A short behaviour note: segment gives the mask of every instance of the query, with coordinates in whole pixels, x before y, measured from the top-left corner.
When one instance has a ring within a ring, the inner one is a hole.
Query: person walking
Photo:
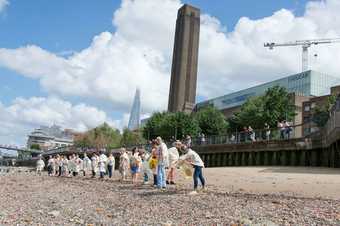
[[[106,174],[106,164],[108,159],[106,155],[105,154],[104,150],[102,150],[100,155],[99,158],[99,166],[100,178],[103,179],[105,174]]]
[[[89,157],[88,157],[86,153],[84,153],[83,164],[82,171],[83,169],[83,176],[86,176],[86,173],[91,170],[91,161]]]
[[[169,149],[168,148],[169,167],[169,171],[168,171],[166,183],[168,184],[175,185],[175,176],[176,168],[179,157],[179,152],[178,152],[181,147],[182,143],[178,140],[173,143],[173,147]]]
[[[53,175],[53,170],[54,160],[52,156],[49,156],[49,158],[47,166],[48,171],[48,175],[51,176]]]
[[[98,160],[99,160],[97,155],[95,154],[97,153],[94,153],[91,158],[91,163],[92,177],[93,179],[96,175],[97,170],[98,172]]]
[[[255,133],[252,127],[250,126],[248,126],[248,131],[249,137],[252,142],[255,142],[256,141],[255,137]]]
[[[153,186],[156,187],[157,187],[157,164],[158,166],[157,157],[158,147],[156,141],[152,141],[152,144],[151,157],[149,161],[149,168],[151,169],[153,176]]]
[[[124,181],[128,178],[125,177],[127,177],[127,173],[129,168],[129,161],[130,163],[129,157],[125,148],[123,148],[122,147],[120,156],[119,161],[119,171],[121,175],[121,180]]]
[[[37,162],[36,167],[36,171],[39,176],[41,175],[41,173],[45,166],[45,164],[41,156],[40,156]]]
[[[165,189],[166,187],[166,176],[165,169],[168,165],[168,150],[166,145],[163,141],[161,137],[157,137],[156,139],[157,145],[158,143],[157,160],[157,187],[160,189]]]
[[[135,146],[132,150],[132,154],[130,160],[130,166],[132,178],[132,183],[135,185],[137,185],[139,173],[140,173],[140,169],[141,159],[138,152],[138,148],[136,147]]]
[[[115,165],[115,159],[112,153],[112,151],[109,155],[107,162],[108,172],[109,178],[112,178],[113,173]]]
[[[285,137],[285,130],[283,122],[278,121],[280,122],[278,122],[278,127],[280,134],[280,139],[284,139]]]
[[[265,138],[268,142],[270,140],[270,136],[271,132],[270,127],[266,122],[264,126],[265,134]]]
[[[203,172],[204,164],[202,160],[198,154],[190,148],[185,145],[182,145],[181,147],[181,151],[185,154],[180,157],[180,161],[184,161],[187,163],[192,165],[194,169],[193,177],[194,185],[194,191],[190,193],[192,194],[197,194],[198,182],[199,180],[200,182],[204,191],[205,189],[205,179],[203,175]]]

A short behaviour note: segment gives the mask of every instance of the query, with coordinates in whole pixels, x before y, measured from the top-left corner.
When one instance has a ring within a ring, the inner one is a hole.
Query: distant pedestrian
[[[285,130],[283,122],[278,122],[278,127],[280,134],[280,139],[284,139],[285,137]]]
[[[113,173],[115,165],[115,159],[112,153],[112,151],[109,155],[107,162],[108,172],[109,178],[112,178]]]
[[[265,136],[265,138],[268,142],[270,140],[270,136],[271,132],[270,127],[266,122],[264,126]]]
[[[97,153],[94,153],[91,158],[91,163],[92,177],[93,179],[96,175],[97,170],[98,172],[98,167],[99,157],[95,154]]]
[[[99,155],[99,160],[98,167],[99,165],[100,178],[103,179],[105,174],[106,174],[106,167],[107,161],[108,159],[103,150],[102,149],[100,156]]]
[[[41,173],[45,166],[45,164],[41,156],[40,156],[38,161],[37,162],[36,167],[36,171],[38,175],[41,175]]]
[[[54,175],[53,174],[54,160],[52,156],[49,156],[48,162],[47,165],[48,175],[50,176]]]
[[[190,135],[187,135],[185,140],[185,144],[189,147],[193,146],[192,145],[192,140]]]
[[[132,178],[132,182],[135,186],[137,184],[139,173],[140,175],[140,169],[142,160],[141,159],[139,155],[138,148],[136,147],[132,149],[132,154],[130,158],[130,166]]]
[[[250,126],[248,126],[248,135],[250,139],[252,142],[256,141],[255,137],[255,133],[252,127]]]
[[[158,146],[156,142],[157,141],[152,141],[152,144],[151,157],[149,161],[149,168],[151,169],[153,176],[153,186],[156,187],[157,187],[157,167],[158,163],[157,160]]]
[[[91,169],[91,161],[89,157],[88,157],[86,153],[84,153],[84,156],[82,164],[83,164],[82,168],[83,174],[83,176],[86,176],[87,172],[89,172]]]
[[[283,126],[285,130],[285,135],[287,139],[290,139],[290,134],[292,130],[291,126],[290,125],[287,121],[283,121]]]
[[[120,153],[119,164],[119,171],[121,175],[121,180],[124,181],[127,179],[127,175],[129,168],[129,161],[130,163],[129,157],[125,148],[122,148]]]
[[[166,187],[166,176],[165,169],[168,165],[168,150],[166,145],[163,141],[161,137],[157,137],[156,139],[157,145],[158,143],[157,158],[157,185],[159,189],[165,189]]]

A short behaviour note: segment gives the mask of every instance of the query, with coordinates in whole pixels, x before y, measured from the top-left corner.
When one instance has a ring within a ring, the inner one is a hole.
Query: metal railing
[[[292,139],[301,138],[303,134],[303,125],[298,125],[296,126],[292,126],[285,128],[273,128],[260,130],[244,131],[239,132],[229,133],[225,135],[220,135],[204,137],[197,137],[192,139],[192,146],[202,145],[219,144],[234,144],[249,143],[263,141],[268,141],[287,140]]]

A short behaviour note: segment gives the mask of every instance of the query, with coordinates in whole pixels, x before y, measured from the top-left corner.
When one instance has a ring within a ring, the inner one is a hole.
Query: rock
[[[55,210],[54,211],[48,212],[48,215],[55,217],[58,217],[60,214],[60,212]]]

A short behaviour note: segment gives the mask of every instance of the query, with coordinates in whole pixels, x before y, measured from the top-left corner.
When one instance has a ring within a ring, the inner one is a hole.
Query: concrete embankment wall
[[[200,155],[206,166],[207,167],[239,166],[311,166],[315,167],[320,166],[325,167],[340,168],[340,140],[333,143],[328,147],[324,148],[320,145],[314,144],[307,140],[292,140],[288,141],[265,142],[231,145],[230,144],[220,145],[206,145],[193,147]]]

